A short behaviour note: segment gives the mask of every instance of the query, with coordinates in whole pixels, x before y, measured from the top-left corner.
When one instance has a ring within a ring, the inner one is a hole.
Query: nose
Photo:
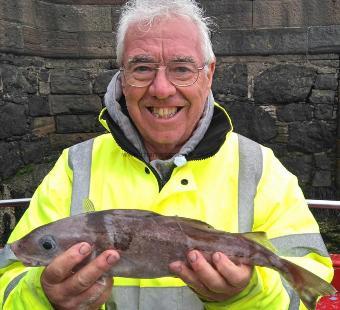
[[[149,87],[149,90],[150,94],[158,99],[165,99],[169,97],[174,95],[176,92],[176,87],[167,79],[165,68],[161,68],[156,71],[156,75]]]

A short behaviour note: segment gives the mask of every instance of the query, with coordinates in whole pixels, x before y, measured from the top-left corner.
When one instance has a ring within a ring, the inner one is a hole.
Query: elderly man
[[[109,133],[74,146],[64,152],[37,190],[27,211],[12,234],[10,241],[16,240],[37,226],[81,212],[83,199],[90,197],[97,210],[112,208],[127,208],[151,210],[167,215],[177,215],[202,220],[219,229],[232,232],[265,231],[282,254],[328,280],[332,277],[331,265],[316,223],[309,211],[296,179],[278,161],[270,150],[234,133],[227,112],[212,99],[211,87],[215,66],[215,60],[209,37],[208,20],[193,0],[128,1],[122,13],[117,38],[117,60],[122,70],[111,80],[105,99],[106,107],[99,118]],[[26,268],[17,262],[1,269],[0,290],[3,309],[97,309],[105,304],[107,309],[292,309],[304,308],[296,293],[282,280],[277,272],[269,269],[235,264],[221,253],[214,253],[212,263],[208,263],[198,249],[188,252],[188,264],[178,261],[171,263],[168,269],[178,278],[140,279],[114,278],[102,278],[103,273],[120,261],[119,253],[109,249],[81,268],[76,268],[91,252],[91,245],[85,242],[75,245],[58,257],[46,268]]]

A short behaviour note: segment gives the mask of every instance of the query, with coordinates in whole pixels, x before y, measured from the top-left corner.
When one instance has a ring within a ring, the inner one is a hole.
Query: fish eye
[[[43,236],[39,241],[39,242],[43,249],[47,250],[48,251],[52,250],[56,248],[56,243],[53,237],[51,236]]]

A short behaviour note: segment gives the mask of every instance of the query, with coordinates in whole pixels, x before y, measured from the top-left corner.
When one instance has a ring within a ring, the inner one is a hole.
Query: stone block
[[[305,18],[306,23],[304,24],[307,26],[315,26],[322,25],[320,26],[329,25],[333,25],[340,24],[340,5],[339,1],[329,0],[302,0],[301,2],[303,14]]]
[[[35,25],[37,20],[35,13],[36,1],[32,0],[13,0],[9,1],[5,0],[0,0],[0,19],[8,21],[12,23],[18,23],[31,26]]]
[[[293,104],[288,104],[282,107],[278,107],[277,112],[277,114],[278,120],[286,122],[302,121],[311,120],[313,116],[313,107],[310,106],[302,103],[291,103]]]
[[[25,106],[11,103],[6,103],[0,107],[0,139],[3,139],[15,136],[20,136],[25,134],[28,132],[27,117],[26,115],[27,113]]]
[[[336,90],[338,86],[338,79],[336,74],[318,74],[314,85],[315,89],[326,90]]]
[[[269,55],[292,54],[306,54],[307,46],[307,33],[306,29],[300,28],[283,28],[279,29],[266,29],[244,30],[240,29],[236,30],[225,30],[214,33],[212,37],[213,48],[217,56],[246,55]]]
[[[275,125],[275,120],[269,113],[265,111],[261,108],[247,101],[241,102],[234,101],[236,102],[230,102],[225,104],[226,108],[232,119],[235,131],[252,139],[258,142],[266,142],[274,138],[277,134],[277,129]]]
[[[47,82],[39,82],[39,93],[42,95],[46,95],[50,94],[50,84]]]
[[[320,170],[321,171],[316,171],[314,177],[313,176],[312,186],[317,187],[327,187],[332,185],[332,178],[331,173],[330,171],[326,171]]]
[[[51,110],[47,97],[45,97],[33,95],[29,97],[29,101],[28,105],[29,109],[29,115],[34,117],[39,116],[46,116],[51,115]]]
[[[309,53],[340,53],[340,25],[333,25],[329,26],[320,26],[310,27],[308,30],[308,49]]]
[[[217,29],[236,28],[252,28],[252,1],[236,0],[232,1],[218,0],[217,1],[201,0],[200,2],[202,6],[205,10],[207,16],[212,17],[217,26]]]
[[[24,44],[23,43],[23,38],[22,29],[20,25],[14,24],[11,23],[6,21],[0,20],[0,51],[7,52],[15,51],[19,51],[23,49]]]
[[[315,165],[316,167],[317,168],[321,170],[331,170],[332,162],[331,158],[329,158],[329,157],[326,153],[322,152],[323,153],[318,153],[314,154]]]
[[[293,27],[297,27],[302,26],[306,24],[306,17],[304,13],[303,6],[300,0],[262,0],[258,1],[253,1],[253,27],[258,28]]]
[[[53,70],[50,75],[51,87],[51,94],[91,94],[92,90],[92,87],[90,79],[90,72],[83,70]]]
[[[233,65],[219,66],[215,72],[214,77],[213,85],[213,89],[214,93],[224,94],[228,95],[229,94],[241,97],[247,97],[248,93],[248,73],[246,64],[235,64]]]
[[[21,159],[19,147],[18,143],[14,142],[4,142],[0,141],[0,181],[2,178],[2,180],[7,178],[13,175],[23,163]]]
[[[51,2],[57,4],[77,5],[120,5],[125,3],[127,1],[125,0],[43,0],[46,2]]]
[[[0,73],[2,77],[3,88],[3,92],[8,94],[10,98],[12,96],[14,97],[18,95],[36,93],[36,85],[33,85],[36,81],[33,81],[31,76],[28,76],[27,70],[21,69],[15,66],[5,64],[0,66]]]
[[[316,72],[314,69],[302,66],[298,66],[291,64],[281,64],[268,68],[255,78],[254,87],[254,99],[256,103],[262,103],[283,104],[297,102],[302,102],[306,100],[310,92],[316,77]]]
[[[331,90],[323,90],[313,89],[309,99],[310,102],[316,104],[324,104],[333,105],[335,100],[335,91]]]
[[[70,134],[53,134],[49,135],[50,143],[51,147],[55,150],[61,150],[68,147],[86,140],[88,140],[97,136],[98,136],[98,133],[72,133]]]
[[[56,129],[54,117],[38,117],[33,119],[33,126],[32,131],[35,136],[40,137],[44,137],[49,135],[47,134],[53,133],[57,130]]]
[[[78,33],[65,32],[59,31],[48,31],[36,28],[28,27],[24,26],[22,30],[23,34],[23,37],[25,53],[41,56],[60,57],[79,57],[79,46]]]
[[[81,133],[93,132],[104,131],[103,127],[99,124],[97,115],[57,115],[56,118],[57,133],[61,134],[62,133],[76,133],[83,132]]]
[[[312,178],[313,166],[313,159],[312,155],[299,155],[289,154],[289,156],[284,156],[286,157],[281,158],[281,160],[284,166],[291,172],[298,177],[299,182],[306,183],[310,182]]]
[[[49,95],[49,102],[51,106],[53,114],[57,115],[60,114],[94,114],[98,115],[100,111],[102,106],[100,97],[96,95]]]
[[[115,70],[111,70],[103,72],[97,75],[94,81],[93,92],[97,94],[103,94],[106,92],[108,85],[113,77],[118,71],[117,69]]]
[[[311,121],[313,122],[293,123],[289,124],[289,131],[288,148],[291,150],[301,151],[307,153],[317,153],[325,151],[330,149],[334,146],[335,142],[335,138],[330,128],[330,126],[321,121]]]
[[[44,158],[47,154],[50,148],[49,141],[47,138],[37,140],[33,141],[21,141],[20,143],[20,147],[23,160],[25,165],[27,165],[33,163],[38,163],[42,162]]]
[[[111,32],[79,32],[79,57],[88,57],[107,58],[111,58],[115,57],[115,35]]]
[[[315,106],[315,118],[321,120],[329,120],[333,119],[334,106],[330,105],[319,104]]]
[[[35,8],[37,21],[39,22],[39,28],[49,30],[54,30],[70,32],[92,31],[101,32],[112,31],[111,15],[111,11],[108,7],[99,5],[85,6],[78,3],[75,5],[57,5],[54,3],[49,3],[44,1],[36,2]]]

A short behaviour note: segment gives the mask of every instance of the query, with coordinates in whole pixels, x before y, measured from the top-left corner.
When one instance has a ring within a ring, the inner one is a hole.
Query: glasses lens
[[[154,79],[156,71],[157,66],[156,64],[144,63],[131,63],[125,71],[125,77],[129,85],[140,87],[146,86]]]
[[[193,84],[197,80],[198,74],[198,70],[197,66],[193,63],[175,62],[167,64],[167,72],[169,80],[174,84],[180,86],[185,86]]]

